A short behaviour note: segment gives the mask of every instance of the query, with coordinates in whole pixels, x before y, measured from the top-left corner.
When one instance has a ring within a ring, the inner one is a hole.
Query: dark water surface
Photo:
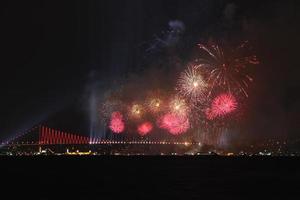
[[[293,198],[300,199],[300,158],[293,157],[289,158],[281,157],[253,157],[245,158],[205,156],[197,157],[128,157],[116,156],[112,157],[98,156],[91,157],[87,156],[76,157],[54,156],[46,157],[1,157],[0,169],[2,173],[1,190],[3,196],[6,192],[10,195],[10,199],[14,199],[18,196],[34,199],[109,199],[113,198],[124,199],[153,199],[158,197],[162,198],[189,199],[201,199],[205,198],[216,199],[228,199],[234,197],[241,199],[248,197],[259,199],[263,198],[268,199],[275,197],[282,199]]]

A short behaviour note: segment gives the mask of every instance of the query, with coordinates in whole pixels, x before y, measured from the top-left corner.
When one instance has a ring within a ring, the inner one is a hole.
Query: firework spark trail
[[[249,87],[249,83],[253,81],[247,72],[247,68],[249,64],[255,65],[260,63],[255,55],[245,56],[242,55],[242,50],[246,48],[246,44],[241,45],[233,51],[225,53],[218,45],[205,46],[201,44],[198,44],[199,48],[203,50],[211,57],[207,59],[201,58],[196,61],[200,63],[199,66],[206,69],[210,70],[208,81],[211,89],[209,93],[210,96],[215,86],[217,86],[225,89],[229,92],[233,92],[235,91],[242,92],[248,98],[247,88]]]

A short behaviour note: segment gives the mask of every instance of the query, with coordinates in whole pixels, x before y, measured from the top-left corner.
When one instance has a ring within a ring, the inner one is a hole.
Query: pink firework
[[[152,131],[153,127],[152,123],[148,122],[146,122],[142,123],[142,124],[138,126],[138,132],[141,136],[145,136],[146,135],[150,132]]]
[[[208,108],[205,110],[206,118],[209,120],[213,120],[216,116],[215,115],[210,108]]]
[[[189,119],[187,117],[183,117],[176,114],[171,113],[167,113],[169,114],[166,114],[160,118],[159,118],[158,122],[158,126],[163,129],[165,129],[170,133],[173,135],[179,135],[185,133],[190,127]]]
[[[213,100],[210,111],[209,110],[211,118],[214,118],[218,116],[223,116],[232,112],[237,109],[237,104],[238,104],[235,97],[231,94],[229,93],[225,93],[218,96]]]
[[[111,114],[111,118],[109,127],[111,130],[113,132],[118,134],[123,132],[125,128],[125,125],[123,121],[123,115],[119,112],[114,112]]]

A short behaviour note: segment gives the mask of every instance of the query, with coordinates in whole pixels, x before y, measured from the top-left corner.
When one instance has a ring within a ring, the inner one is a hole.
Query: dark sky
[[[0,20],[1,28],[0,47],[2,51],[0,61],[1,70],[0,77],[1,94],[0,115],[0,134],[3,139],[19,130],[27,128],[46,120],[60,110],[66,110],[60,120],[70,124],[80,121],[81,117],[76,117],[72,106],[82,99],[89,80],[89,75],[94,71],[97,75],[97,81],[103,84],[110,84],[116,78],[131,72],[137,72],[142,69],[141,60],[143,53],[142,44],[168,28],[168,21],[173,20],[180,20],[187,26],[183,37],[196,42],[212,38],[231,40],[248,39],[254,47],[262,63],[255,71],[256,79],[252,96],[250,100],[248,114],[243,124],[249,135],[260,136],[281,136],[298,137],[300,108],[299,103],[299,74],[300,14],[298,1],[254,0],[237,1],[215,0],[162,0],[158,1],[138,0],[63,1],[1,1],[1,16]]]

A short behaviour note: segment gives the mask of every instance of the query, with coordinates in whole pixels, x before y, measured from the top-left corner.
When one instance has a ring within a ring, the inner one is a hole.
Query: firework
[[[155,113],[160,112],[162,108],[162,100],[158,98],[153,98],[151,99],[150,99],[148,103],[148,107],[150,111],[150,112]]]
[[[190,109],[185,100],[181,98],[176,96],[175,98],[170,101],[170,107],[169,105],[171,113],[173,113],[179,116],[187,116],[190,110]]]
[[[119,112],[113,112],[111,115],[111,119],[109,127],[113,133],[117,133],[118,134],[123,132],[125,128],[125,125],[123,121],[123,115]]]
[[[207,110],[206,114],[208,119],[213,119],[216,117],[224,116],[232,112],[237,109],[237,103],[236,99],[233,95],[228,93],[223,93],[225,94],[222,94],[213,99],[212,103],[211,108]]]
[[[153,127],[152,123],[148,122],[146,122],[142,123],[140,126],[139,124],[137,131],[138,129],[138,133],[142,136],[145,136],[146,135],[150,132],[152,131]]]
[[[217,45],[205,45],[199,44],[201,51],[201,57],[191,64],[181,73],[179,77],[175,77],[176,70],[168,76],[165,70],[157,72],[147,73],[143,76],[131,76],[132,80],[120,85],[121,89],[117,91],[113,90],[108,93],[108,97],[104,98],[105,102],[101,108],[101,117],[113,133],[123,133],[126,127],[126,132],[136,132],[141,136],[145,136],[152,132],[155,125],[160,129],[173,135],[179,135],[189,132],[195,136],[200,137],[204,133],[208,133],[203,136],[214,139],[219,137],[223,129],[233,125],[229,122],[234,120],[237,109],[241,110],[245,96],[248,97],[248,92],[250,84],[253,80],[250,75],[249,66],[259,64],[256,56],[250,55],[245,50],[248,43],[244,43],[237,48],[233,49],[228,48],[224,49]],[[169,84],[177,79],[176,86]],[[176,87],[176,91],[172,90]]]
[[[202,75],[201,74],[199,69],[197,70],[194,65],[190,67],[188,67],[188,69],[181,73],[181,74],[178,81],[178,89],[180,94],[191,99],[193,101],[201,101],[204,95],[207,86]]]
[[[106,100],[106,101],[102,103],[101,107],[99,109],[99,113],[102,120],[106,122],[110,120],[111,116],[111,112],[112,113],[116,110],[122,110],[122,102],[117,100]]]
[[[143,113],[143,107],[139,104],[133,104],[131,107],[129,113],[130,111],[130,116],[133,118],[137,119],[141,118],[141,117]]]
[[[213,113],[211,108],[207,108],[205,111],[206,118],[209,120],[212,120],[216,117],[214,111]]]
[[[159,118],[157,123],[160,128],[165,129],[170,133],[173,135],[179,135],[185,133],[190,127],[189,119],[186,117],[180,116],[176,114],[172,113],[168,113],[163,116]]]
[[[199,44],[200,49],[204,50],[210,57],[207,59],[198,59],[199,65],[198,63],[197,68],[204,68],[209,71],[209,75],[207,80],[210,85],[211,90],[212,89],[217,86],[227,90],[229,92],[242,92],[247,98],[248,96],[247,89],[249,85],[254,79],[249,75],[248,70],[248,66],[252,64],[259,64],[258,58],[254,55],[249,55],[249,53],[245,52],[247,45],[247,41],[237,48],[230,51],[226,52],[221,48],[217,45],[206,46]]]

